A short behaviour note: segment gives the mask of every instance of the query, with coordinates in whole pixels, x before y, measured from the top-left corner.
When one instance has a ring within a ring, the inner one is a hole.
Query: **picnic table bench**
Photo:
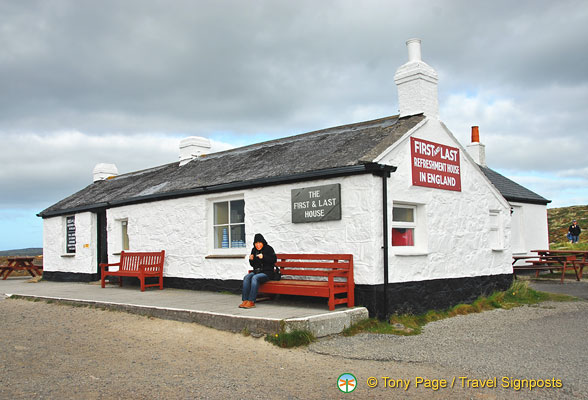
[[[530,270],[535,272],[535,276],[538,277],[541,270],[548,270],[552,272],[555,270],[562,270],[562,273],[560,282],[564,283],[565,274],[566,270],[572,269],[575,271],[576,279],[580,280],[583,268],[583,265],[576,265],[576,256],[567,254],[550,254],[539,251],[537,255],[513,256],[513,274],[516,280],[517,276],[517,272],[526,271]],[[526,264],[515,264],[520,260],[524,260]],[[578,273],[578,268],[580,268],[580,273]]]
[[[42,275],[42,265],[35,265],[33,262],[36,257],[26,257],[19,256],[15,257],[7,257],[7,264],[0,266],[0,276],[2,276],[2,280],[6,280],[10,274],[14,271],[25,270],[33,277]]]
[[[120,277],[119,284],[122,288],[122,277],[137,277],[140,281],[141,292],[147,287],[152,287],[159,286],[159,290],[163,289],[163,270],[165,251],[163,250],[160,252],[131,252],[121,251],[119,263],[100,263],[101,273],[101,286],[105,289],[105,278],[108,276],[116,276]],[[159,283],[155,284],[145,284],[145,277],[159,277]],[[118,267],[117,271],[110,271],[109,267]]]
[[[345,304],[349,307],[354,307],[353,254],[276,254],[277,258],[276,266],[280,268],[282,278],[278,281],[268,281],[262,284],[259,289],[259,293],[272,294],[298,295],[328,298],[329,310],[334,310],[336,304]]]

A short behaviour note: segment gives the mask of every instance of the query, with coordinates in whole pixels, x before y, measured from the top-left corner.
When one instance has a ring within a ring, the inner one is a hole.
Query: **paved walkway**
[[[530,287],[536,290],[546,292],[558,294],[563,294],[572,296],[587,300],[588,300],[588,280],[577,281],[567,278],[562,285],[557,277],[556,279],[530,279],[529,282]]]
[[[163,290],[148,289],[144,292],[133,286],[120,288],[116,285],[108,285],[104,289],[95,283],[80,283],[43,281],[32,283],[29,277],[11,277],[6,280],[0,280],[0,293],[6,295],[15,295],[31,298],[40,298],[76,304],[85,304],[108,309],[114,309],[162,318],[199,323],[214,328],[232,331],[241,331],[246,330],[254,334],[276,333],[283,329],[287,331],[299,329],[309,330],[318,337],[339,333],[351,324],[368,317],[368,310],[363,307],[347,308],[339,305],[333,312],[328,310],[327,300],[309,302],[302,299],[281,299],[261,302],[253,309],[239,309],[241,299],[239,295],[212,292],[185,290],[169,288]]]

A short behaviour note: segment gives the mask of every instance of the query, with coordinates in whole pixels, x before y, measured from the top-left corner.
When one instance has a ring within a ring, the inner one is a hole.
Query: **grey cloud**
[[[174,139],[188,135],[213,136],[217,131],[242,135],[265,134],[276,137],[395,114],[398,108],[393,76],[396,69],[407,60],[405,40],[415,36],[423,39],[423,59],[439,72],[441,117],[462,143],[468,144],[470,125],[480,124],[491,167],[518,170],[561,171],[571,169],[588,145],[586,130],[587,87],[588,5],[583,1],[412,1],[295,1],[211,1],[105,0],[15,1],[0,2],[0,138],[11,152],[25,154],[35,161],[27,165],[12,159],[17,171],[9,174],[0,169],[0,178],[25,193],[32,186],[54,201],[81,188],[82,176],[107,155],[127,161],[130,153],[150,163],[131,162],[118,168],[126,171],[176,160],[175,150],[158,151],[157,146],[133,149],[123,142],[106,148],[99,142],[77,144],[70,152],[42,145],[23,151],[14,135],[43,135],[61,140],[63,131],[82,132],[85,138],[157,135]],[[22,202],[15,193],[8,200],[3,193],[2,205]],[[512,145],[515,137],[522,146]]]

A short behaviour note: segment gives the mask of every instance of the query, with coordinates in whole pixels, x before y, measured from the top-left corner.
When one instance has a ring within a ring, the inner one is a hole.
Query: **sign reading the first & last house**
[[[292,223],[298,223],[317,222],[322,221],[341,220],[340,184],[325,185],[313,187],[293,189],[291,191],[291,201]]]
[[[460,153],[458,148],[448,146],[424,140],[411,137],[411,142],[412,183],[416,186],[421,186],[454,191],[461,191],[460,158]]]

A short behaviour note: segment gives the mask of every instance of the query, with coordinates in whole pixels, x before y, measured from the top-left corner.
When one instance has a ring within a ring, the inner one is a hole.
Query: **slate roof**
[[[537,204],[543,204],[545,205],[551,202],[543,197],[507,178],[495,171],[487,167],[479,166],[482,171],[491,182],[500,192],[507,201]]]
[[[39,216],[46,217],[70,213],[189,195],[288,182],[294,178],[310,177],[314,174],[334,174],[345,175],[368,172],[368,168],[375,158],[426,117],[420,114],[401,118],[394,116],[321,130],[215,153],[197,158],[182,166],[178,162],[117,176],[110,179],[98,181],[42,211]]]

